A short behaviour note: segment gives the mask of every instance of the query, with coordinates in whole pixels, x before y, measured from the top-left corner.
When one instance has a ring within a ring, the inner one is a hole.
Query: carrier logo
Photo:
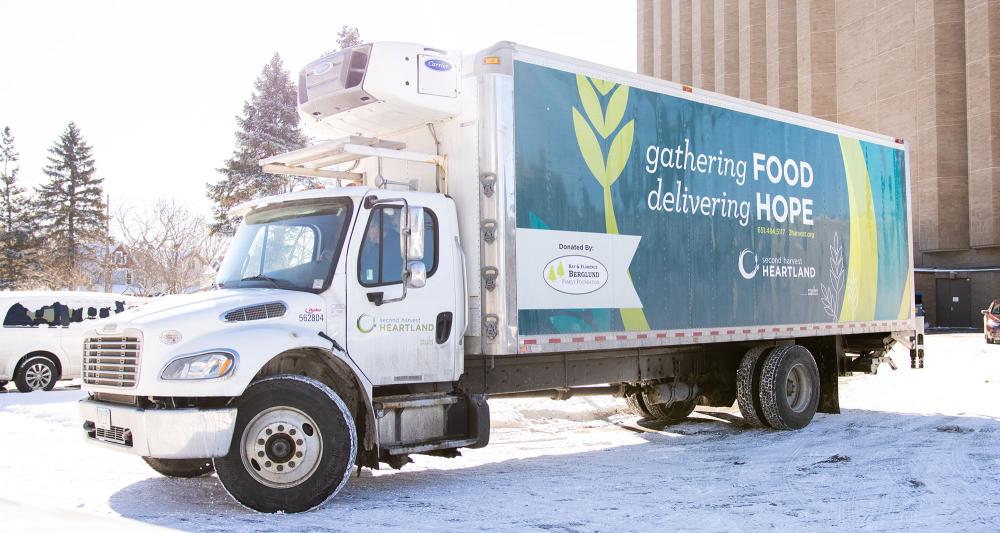
[[[604,286],[608,280],[608,271],[602,263],[590,257],[575,255],[569,255],[554,259],[545,265],[542,273],[546,283],[555,290],[567,294],[579,295],[595,292]]]
[[[452,69],[452,65],[448,62],[443,60],[437,59],[429,59],[424,62],[425,66],[433,70],[442,72],[447,71]]]
[[[324,62],[317,65],[312,69],[311,74],[314,76],[321,76],[331,71],[333,67],[332,63],[328,62]]]
[[[759,265],[756,254],[749,249],[745,249],[739,254],[738,265],[740,273],[744,279],[751,279],[755,277],[759,269]],[[752,270],[747,270],[746,267],[745,257],[750,254],[753,258],[753,266]]]

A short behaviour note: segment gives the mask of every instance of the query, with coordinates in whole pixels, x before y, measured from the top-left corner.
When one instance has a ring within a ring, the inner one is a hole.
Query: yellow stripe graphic
[[[914,308],[914,302],[911,295],[911,280],[909,275],[907,275],[906,282],[902,294],[899,312],[897,319],[902,320],[909,319]]]
[[[878,255],[876,225],[873,201],[868,172],[859,140],[839,136],[845,166],[850,210],[850,234],[849,261],[844,298],[839,321],[855,321],[870,320],[874,318],[877,293],[878,267]]]

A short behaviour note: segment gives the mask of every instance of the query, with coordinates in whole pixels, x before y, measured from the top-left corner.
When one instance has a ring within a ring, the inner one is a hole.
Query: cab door
[[[447,217],[442,217],[446,204],[443,195],[415,195],[424,202],[413,200],[408,205],[424,207],[424,262],[427,272],[426,285],[420,288],[406,288],[403,301],[386,302],[401,296],[404,290],[402,282],[403,258],[400,249],[400,226],[403,204],[374,205],[369,209],[361,202],[347,257],[347,350],[375,386],[384,385],[449,381],[456,379],[456,349],[462,333],[455,333],[455,248],[443,245],[444,236],[454,231]]]

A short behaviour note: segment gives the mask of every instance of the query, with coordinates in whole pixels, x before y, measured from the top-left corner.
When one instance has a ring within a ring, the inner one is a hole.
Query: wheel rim
[[[813,385],[806,368],[804,364],[798,363],[790,368],[786,378],[786,397],[789,408],[796,413],[804,412],[807,408],[812,397]]]
[[[295,408],[284,406],[270,408],[260,413],[251,420],[244,430],[241,439],[242,458],[245,468],[255,480],[267,486],[275,488],[289,488],[300,484],[309,478],[317,468],[323,453],[323,441],[317,425],[309,415]]]
[[[42,363],[36,363],[29,366],[25,372],[25,380],[31,390],[40,390],[45,389],[51,383],[52,377],[52,373],[49,367]]]

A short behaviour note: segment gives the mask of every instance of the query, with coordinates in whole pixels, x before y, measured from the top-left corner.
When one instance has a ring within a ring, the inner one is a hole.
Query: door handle
[[[377,292],[371,292],[366,295],[369,302],[374,304],[376,306],[381,306],[383,302],[384,294],[381,290]]]
[[[436,321],[435,336],[437,344],[444,344],[449,339],[451,330],[452,329],[453,315],[451,312],[442,312],[437,315]]]

